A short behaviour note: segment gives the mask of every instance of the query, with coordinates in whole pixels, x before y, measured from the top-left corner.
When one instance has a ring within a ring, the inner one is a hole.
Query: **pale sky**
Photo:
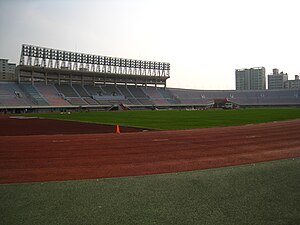
[[[22,43],[52,48],[108,56],[166,62],[171,63],[171,77],[167,83],[167,87],[220,90],[235,89],[235,69],[265,66],[267,74],[271,73],[273,68],[277,68],[281,71],[288,73],[291,80],[300,72],[300,18],[299,14],[300,4],[299,0],[162,0],[0,0],[0,58],[7,58],[12,62],[19,63],[21,47]]]

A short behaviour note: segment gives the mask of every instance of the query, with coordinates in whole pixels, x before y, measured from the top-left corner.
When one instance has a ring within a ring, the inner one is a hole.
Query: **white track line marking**
[[[169,141],[169,139],[153,139],[154,142],[165,141]]]
[[[70,142],[70,140],[52,140],[52,142]]]
[[[251,136],[246,136],[247,139],[250,139],[260,137],[258,136],[253,135]]]

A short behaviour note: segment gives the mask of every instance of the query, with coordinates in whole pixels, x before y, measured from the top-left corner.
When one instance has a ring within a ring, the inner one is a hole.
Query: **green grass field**
[[[248,165],[172,174],[153,175],[149,176],[91,180],[39,183],[0,185],[0,224],[11,225],[32,225],[36,224],[51,225],[99,225],[103,224],[118,225],[146,225],[150,224],[197,225],[201,224],[210,225],[294,225],[299,224],[300,218],[299,212],[300,208],[299,182],[300,158]]]
[[[275,121],[294,119],[300,118],[300,108],[291,108],[289,109],[251,109],[229,110],[214,110],[180,111],[171,110],[167,111],[132,111],[110,112],[87,112],[67,114],[38,114],[37,116],[46,118],[68,120],[106,124],[111,124],[115,125],[117,124],[125,126],[147,128],[159,130],[174,130],[198,128],[228,126],[237,125],[252,124]]]

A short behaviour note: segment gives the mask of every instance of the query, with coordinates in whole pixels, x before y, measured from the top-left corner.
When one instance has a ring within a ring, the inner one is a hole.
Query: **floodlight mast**
[[[128,59],[104,56],[96,55],[60,50],[37,46],[24,44],[23,43],[22,47],[20,59],[20,66],[36,66],[38,67],[49,68],[71,70],[88,72],[109,73],[115,74],[134,75],[146,76],[161,77],[170,77],[170,63],[140,60]]]

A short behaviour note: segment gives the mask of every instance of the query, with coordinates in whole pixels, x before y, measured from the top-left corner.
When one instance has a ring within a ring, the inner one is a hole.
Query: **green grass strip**
[[[103,224],[118,225],[122,224],[135,225],[165,224],[181,225],[185,224],[192,225],[196,224],[215,225],[239,225],[243,224],[260,225],[269,225],[298,224],[300,220],[299,208],[300,196],[299,172],[300,168],[300,158],[258,164],[190,172],[136,177],[59,182],[0,185],[0,197],[1,201],[0,212],[1,224],[12,225],[31,225],[35,224],[52,225],[60,224],[67,225],[99,225]]]
[[[300,118],[300,108],[290,108],[288,109],[250,109],[228,110],[210,110],[180,111],[176,110],[156,111],[132,111],[110,112],[86,112],[66,114],[38,114],[37,116],[54,119],[69,120],[105,124],[119,125],[163,130],[177,130],[198,128],[217,127],[260,123],[294,119]]]

